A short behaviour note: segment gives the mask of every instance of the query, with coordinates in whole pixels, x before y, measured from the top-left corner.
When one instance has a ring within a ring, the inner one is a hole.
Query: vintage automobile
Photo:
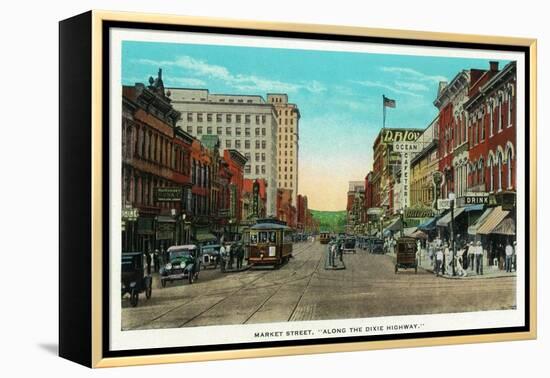
[[[399,268],[404,269],[410,269],[414,268],[416,274],[418,268],[416,252],[417,252],[417,247],[416,240],[411,237],[401,237],[397,240],[396,251],[396,256],[395,273],[397,273]]]
[[[178,246],[172,246],[168,248],[167,253],[168,261],[160,270],[160,274],[161,286],[164,288],[168,282],[187,279],[190,284],[199,278],[199,274],[201,266],[201,262],[198,249],[196,245],[182,245]]]
[[[343,247],[343,253],[356,253],[356,238],[354,237],[348,236],[342,239]]]
[[[146,273],[145,260],[143,253],[139,252],[122,252],[121,271],[121,293],[123,298],[125,294],[130,294],[130,302],[132,307],[137,307],[139,299],[139,294],[145,292],[146,298],[149,299],[152,294],[152,277]]]
[[[217,244],[210,244],[208,245],[204,245],[200,246],[200,258],[201,264],[205,269],[208,267],[212,267],[216,269],[220,263],[220,253],[221,245]]]
[[[370,238],[368,241],[368,246],[367,248],[370,253],[375,254],[383,254],[385,253],[384,248],[384,243],[383,239],[377,238]]]

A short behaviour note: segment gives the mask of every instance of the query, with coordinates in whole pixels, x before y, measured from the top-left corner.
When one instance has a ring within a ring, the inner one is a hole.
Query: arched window
[[[508,105],[507,109],[508,113],[507,119],[508,123],[508,127],[511,127],[512,125],[512,120],[513,114],[512,116],[513,104],[513,100],[512,89],[510,89],[508,93]]]
[[[488,163],[489,173],[490,180],[489,191],[492,192],[494,191],[494,162],[493,157],[494,156],[490,155]]]
[[[497,174],[498,184],[498,191],[501,191],[502,189],[502,175],[503,161],[503,157],[501,152],[500,151],[497,155],[497,166],[498,170]]]
[[[512,181],[513,173],[513,161],[512,150],[508,148],[507,157],[507,186],[510,190],[511,189],[513,185],[513,179]]]
[[[503,126],[502,117],[502,108],[503,100],[503,95],[499,95],[498,102],[498,130],[499,132],[502,131]]]
[[[494,109],[493,100],[490,100],[488,106],[490,121],[489,128],[490,126],[490,136],[492,137],[494,134]]]

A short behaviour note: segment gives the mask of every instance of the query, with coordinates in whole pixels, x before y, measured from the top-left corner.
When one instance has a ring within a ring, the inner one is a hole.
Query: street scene
[[[159,43],[126,41],[122,50],[121,279],[121,330],[133,330],[452,313],[516,309],[516,275],[521,254],[516,241],[516,63],[511,61],[339,52],[316,52],[302,50]]]

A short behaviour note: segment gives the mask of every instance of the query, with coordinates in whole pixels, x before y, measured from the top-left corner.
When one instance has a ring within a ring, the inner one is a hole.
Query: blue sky
[[[450,81],[460,70],[472,68],[487,69],[488,61],[484,59],[451,58],[344,52],[336,52],[267,48],[124,41],[122,47],[122,80],[125,85],[141,82],[146,83],[150,76],[155,76],[158,68],[163,68],[164,85],[173,87],[206,88],[212,93],[256,94],[264,96],[270,92],[286,92],[289,96],[289,101],[297,104],[301,113],[299,136],[299,192],[308,196],[310,208],[322,210],[336,210],[345,208],[347,185],[349,180],[362,180],[372,167],[372,147],[374,139],[380,130],[382,121],[382,94],[396,100],[397,108],[387,110],[386,127],[425,128],[438,112],[433,105],[439,80]]]

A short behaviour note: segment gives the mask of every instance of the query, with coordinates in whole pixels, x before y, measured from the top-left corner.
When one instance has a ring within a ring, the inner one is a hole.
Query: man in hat
[[[476,274],[481,275],[483,275],[483,248],[480,240],[479,242],[478,240],[475,251],[476,270]]]
[[[508,241],[505,247],[505,268],[506,272],[511,272],[512,270],[512,260],[514,251],[513,248]]]
[[[474,244],[473,242],[469,242],[467,248],[467,255],[468,269],[474,270],[475,252],[474,254],[475,248]]]

